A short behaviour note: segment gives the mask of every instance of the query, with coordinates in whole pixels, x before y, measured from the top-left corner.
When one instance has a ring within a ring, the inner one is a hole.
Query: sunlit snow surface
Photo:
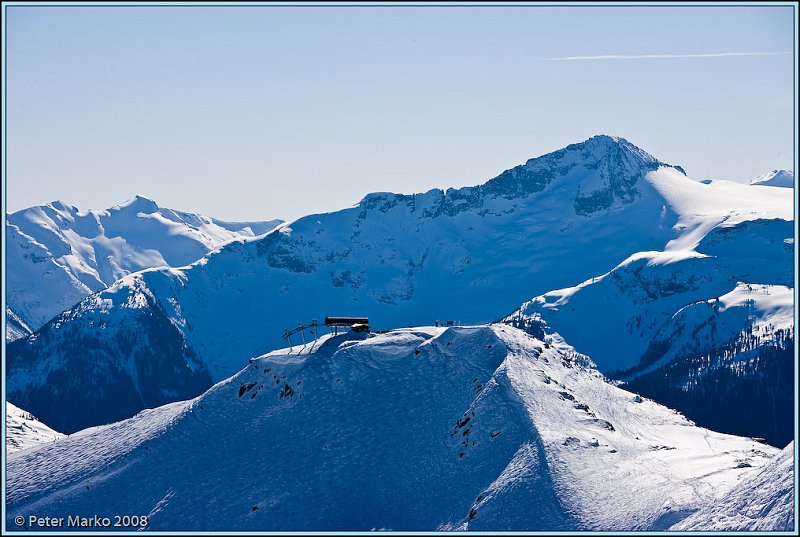
[[[770,203],[761,199],[764,218],[738,221],[743,215],[728,215],[727,220],[716,216],[704,216],[713,222],[686,224],[689,230],[706,229],[698,243],[694,230],[670,243],[687,249],[639,252],[629,257],[607,273],[599,274],[573,286],[547,292],[524,303],[509,319],[523,318],[539,320],[594,360],[602,371],[626,370],[636,366],[654,342],[663,342],[669,346],[659,363],[664,363],[683,352],[702,352],[728,342],[749,327],[757,330],[793,327],[794,302],[793,297],[793,222],[779,215],[782,211],[769,209]],[[702,323],[715,316],[715,331],[709,332],[708,326],[698,335]],[[739,184],[740,189],[786,193],[785,189],[772,188],[754,189]],[[696,182],[696,189],[711,188],[715,183],[707,186]],[[787,197],[782,203],[790,208],[791,198]]]
[[[264,355],[195,399],[145,411],[123,422],[82,431],[39,449],[12,454],[8,459],[7,524],[17,515],[59,516],[130,513],[148,516],[151,530],[367,530],[378,528],[401,530],[469,529],[474,530],[663,530],[716,501],[753,477],[779,451],[749,439],[715,433],[696,426],[673,411],[610,385],[566,344],[557,349],[507,325],[400,329],[381,334],[327,336],[301,351],[297,346]],[[714,519],[698,519],[695,529],[716,529]]]
[[[64,435],[51,429],[29,413],[17,407],[10,403],[6,402],[6,446],[7,454],[54,442],[59,439],[64,437]]]
[[[83,297],[107,287],[123,276],[145,268],[188,265],[213,250],[234,240],[252,238],[272,230],[280,221],[230,223],[199,215],[162,208],[147,198],[137,196],[127,202],[106,210],[81,212],[76,207],[57,201],[8,214],[6,222],[8,282],[8,304],[17,316],[32,329],[37,329],[46,321],[77,303]],[[7,339],[15,339],[20,335],[7,332]]]
[[[671,529],[685,531],[696,531],[711,528],[718,531],[785,531],[790,532],[795,530],[794,496],[795,466],[794,459],[795,451],[794,442],[791,443],[759,470],[741,481],[734,489],[724,494],[717,500],[676,525]]]

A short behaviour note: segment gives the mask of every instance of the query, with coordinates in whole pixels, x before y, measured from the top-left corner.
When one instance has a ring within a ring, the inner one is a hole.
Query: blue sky
[[[793,12],[791,7],[331,7],[85,7],[7,6],[7,211],[60,199],[85,210],[110,207],[140,193],[162,205],[231,220],[290,218],[352,205],[370,191],[420,192],[433,188],[478,184],[523,161],[600,133],[622,136],[665,162],[683,165],[690,177],[747,181],[774,168],[793,169]],[[570,60],[552,59],[606,55],[679,57]],[[713,54],[754,52],[770,55],[701,56]]]

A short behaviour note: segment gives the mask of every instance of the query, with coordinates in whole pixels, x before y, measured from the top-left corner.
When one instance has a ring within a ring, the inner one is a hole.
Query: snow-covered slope
[[[92,292],[102,290],[124,275],[146,268],[162,266],[182,266],[190,264],[216,248],[234,240],[261,235],[275,228],[281,221],[229,223],[198,215],[160,208],[151,200],[138,196],[126,203],[107,210],[82,212],[59,201],[9,214],[6,221],[8,284],[7,303],[30,328],[36,329],[57,314],[67,309]]]
[[[682,531],[699,531],[704,530],[741,532],[762,531],[796,531],[794,509],[795,505],[794,486],[796,468],[794,442],[792,442],[759,470],[740,482],[733,490],[724,494],[717,500],[674,526],[671,530]]]
[[[7,454],[50,443],[64,437],[64,435],[51,429],[29,413],[7,402],[6,407],[6,450]]]
[[[126,421],[80,432],[44,448],[8,457],[7,519],[33,512],[54,516],[134,514],[147,516],[151,530],[415,530],[458,529],[481,530],[659,530],[668,528],[722,495],[762,467],[778,451],[748,439],[720,434],[697,427],[673,411],[610,385],[570,348],[550,346],[508,326],[398,329],[384,334],[326,336],[300,352],[276,351],[252,361],[241,372],[195,399],[145,411]]]
[[[795,184],[794,172],[786,170],[773,170],[751,181],[750,185],[767,186],[790,188],[794,188]]]
[[[38,328],[51,317],[70,308],[83,298],[105,286],[97,286],[93,289],[81,282],[71,270],[59,264],[49,249],[22,231],[16,225],[6,222],[6,289],[7,313],[13,311],[14,317],[7,317],[7,323],[22,324],[34,330]],[[69,250],[65,248],[60,255],[66,255]]]
[[[541,320],[549,331],[556,331],[580,351],[591,356],[603,372],[622,371],[663,362],[692,347],[695,351],[726,343],[751,324],[749,314],[739,301],[753,299],[762,308],[760,325],[778,324],[785,329],[791,323],[793,308],[793,222],[780,219],[747,221],[733,225],[729,221],[706,234],[693,249],[641,252],[630,257],[609,272],[595,276],[575,286],[548,292],[527,302],[507,319],[524,318]],[[710,316],[726,319],[700,332]],[[777,286],[770,294],[758,284]]]
[[[61,364],[71,352],[69,341],[79,339],[83,348],[107,349],[107,359],[95,353],[92,358],[122,363],[112,337],[135,310],[103,305],[126,303],[132,287],[145,288],[216,382],[235,372],[240,357],[254,355],[282,346],[283,330],[325,315],[367,315],[376,328],[420,325],[447,318],[473,324],[499,319],[528,298],[605,273],[636,252],[666,249],[677,256],[696,245],[712,229],[762,218],[792,218],[792,204],[779,189],[755,189],[731,183],[704,185],[687,178],[678,167],[667,166],[623,139],[598,136],[515,167],[480,186],[410,195],[371,193],[354,207],[331,213],[307,216],[253,241],[231,244],[181,270],[152,270],[129,276],[68,312],[36,334],[9,346],[9,392],[12,400],[53,382],[31,371],[32,365],[62,357],[46,369],[67,373]],[[52,409],[30,398],[23,404],[49,421]],[[87,361],[82,351],[70,359],[73,364]],[[99,332],[92,327],[99,321],[108,328]],[[110,399],[99,408],[115,405]],[[147,352],[158,356],[158,347]]]
[[[759,338],[758,345],[768,343],[775,333],[794,329],[794,290],[789,287],[777,285],[750,284],[739,282],[733,290],[717,298],[694,302],[678,310],[659,330],[649,344],[644,363],[622,378],[631,378],[653,370],[683,356],[711,351],[735,340],[745,331]]]

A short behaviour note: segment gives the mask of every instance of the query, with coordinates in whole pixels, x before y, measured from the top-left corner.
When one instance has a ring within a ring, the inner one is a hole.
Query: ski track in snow
[[[716,531],[752,532],[757,531],[783,531],[790,532],[795,530],[794,495],[795,464],[793,441],[765,465],[745,478],[733,489],[671,528],[676,531],[701,531],[706,528],[712,528]]]

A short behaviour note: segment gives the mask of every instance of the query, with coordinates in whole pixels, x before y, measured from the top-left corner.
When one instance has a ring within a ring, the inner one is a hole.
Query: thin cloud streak
[[[714,53],[692,54],[657,54],[635,55],[608,55],[586,56],[561,57],[553,58],[543,58],[548,61],[581,61],[604,60],[628,60],[651,59],[699,58],[739,57],[744,56],[764,56],[787,55],[792,53],[784,50],[783,52],[730,52]]]

